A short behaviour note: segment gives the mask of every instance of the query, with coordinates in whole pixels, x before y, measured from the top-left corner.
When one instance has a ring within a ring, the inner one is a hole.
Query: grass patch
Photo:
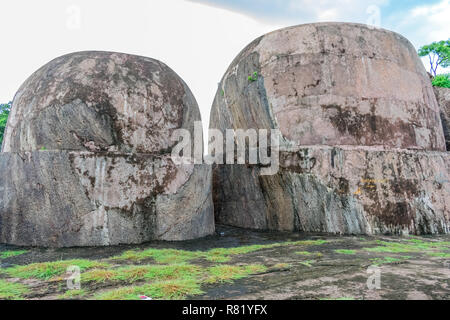
[[[117,260],[122,260],[141,261],[147,259],[152,259],[159,263],[166,264],[172,263],[173,264],[186,262],[195,259],[199,257],[199,252],[188,251],[184,250],[168,249],[157,249],[152,248],[144,250],[130,250],[125,252],[121,255],[112,259]]]
[[[17,266],[6,269],[4,272],[5,273],[12,277],[27,279],[34,278],[47,280],[53,278],[51,277],[60,276],[66,273],[67,268],[71,266],[78,266],[80,269],[82,271],[93,268],[105,268],[110,266],[106,263],[102,263],[95,261],[78,259],[76,260],[68,260],[52,262],[38,263],[22,266]]]
[[[63,294],[59,296],[58,297],[59,300],[69,300],[73,299],[82,298],[86,296],[87,294],[87,292],[81,289],[79,290],[69,290],[67,291]]]
[[[334,251],[336,252],[336,253],[348,255],[354,255],[356,254],[356,250],[340,249]]]
[[[403,242],[390,242],[382,241],[378,240],[372,243],[379,245],[371,248],[364,248],[364,250],[371,252],[396,253],[429,252],[429,251],[446,249],[450,248],[450,242],[440,241],[442,242],[432,241],[425,241],[418,239],[412,238],[414,239],[408,239]]]
[[[22,284],[9,282],[4,280],[0,279],[0,299],[9,300],[19,300],[23,299],[22,296],[23,295],[29,292],[29,290],[26,286],[22,285]]]
[[[312,264],[316,261],[314,260],[309,260],[305,261],[299,262],[300,264],[308,267],[312,267]]]
[[[104,283],[111,280],[116,276],[117,276],[117,272],[115,270],[99,269],[93,269],[88,271],[81,274],[81,281],[84,282],[89,282]]]
[[[410,256],[402,256],[400,257],[387,257],[371,259],[370,260],[373,264],[378,266],[386,264],[397,263],[413,258]]]
[[[125,252],[118,256],[111,258],[114,260],[125,261],[123,260],[139,262],[148,259],[152,259],[157,262],[163,264],[176,264],[188,262],[197,259],[204,259],[211,262],[220,263],[230,262],[232,256],[246,254],[260,250],[288,246],[304,246],[321,245],[327,243],[327,240],[304,240],[301,241],[278,243],[263,245],[254,245],[230,248],[216,248],[205,251],[191,251],[171,249],[154,249],[154,248],[143,250],[130,250]]]
[[[23,250],[19,250],[15,251],[8,251],[0,252],[0,258],[4,259],[12,257],[21,255],[26,253],[29,251]]]
[[[85,282],[96,282],[98,283],[123,281],[129,283],[145,280],[163,281],[172,280],[176,280],[192,278],[200,274],[200,267],[192,265],[181,264],[177,265],[158,265],[130,266],[109,270],[99,269],[89,270],[81,275],[81,280]]]
[[[148,284],[140,286],[125,287],[108,291],[94,296],[94,299],[101,300],[140,300],[140,296],[143,295],[150,297],[153,299],[164,300],[182,300],[187,297],[185,296],[202,294],[203,292],[200,288],[200,284],[194,279],[183,279],[181,280],[173,280]]]
[[[252,274],[264,272],[268,269],[265,266],[261,265],[234,266],[234,265],[220,265],[208,268],[209,277],[204,281],[208,283],[229,282],[232,280],[240,279]]]
[[[276,269],[274,270],[281,269],[288,269],[292,267],[292,265],[288,263],[279,263],[274,265],[269,269]]]
[[[427,254],[434,257],[446,258],[450,258],[450,253],[440,252],[430,252],[428,253]]]
[[[312,256],[317,257],[322,257],[323,255],[322,253],[318,252],[298,251],[300,252],[296,252],[294,253],[300,255],[304,256],[308,256],[308,257]]]

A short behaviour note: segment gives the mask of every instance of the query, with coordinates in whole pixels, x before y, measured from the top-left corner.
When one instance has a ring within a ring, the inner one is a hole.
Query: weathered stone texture
[[[440,107],[440,112],[446,143],[447,151],[450,151],[450,88],[433,87]]]
[[[59,57],[40,69],[27,80],[15,96],[0,157],[0,169],[2,176],[0,183],[0,242],[21,245],[64,247],[71,246],[89,246],[137,243],[153,240],[185,240],[205,236],[214,232],[214,220],[211,190],[211,168],[203,165],[188,165],[176,166],[171,159],[171,149],[178,142],[170,140],[173,130],[181,128],[194,132],[194,121],[201,121],[198,106],[188,87],[173,71],[160,62],[152,59],[116,53],[98,52],[82,52]]]
[[[376,29],[372,30],[362,25],[335,23],[324,23],[299,26],[272,32],[254,41],[238,55],[224,76],[214,102],[210,123],[214,128],[279,128],[286,139],[302,145],[359,145],[395,148],[444,151],[445,147],[440,123],[439,110],[428,76],[412,45],[404,38],[394,33]],[[255,72],[259,73],[257,81],[249,81],[247,77]]]
[[[214,232],[211,197],[211,172],[208,166],[198,165],[175,166],[168,157],[156,157],[144,155],[105,154],[49,151],[45,152],[0,153],[0,169],[3,174],[0,184],[0,242],[21,245],[44,246],[96,246],[129,243],[140,243],[151,240],[181,240],[197,238]]]
[[[162,63],[154,59],[118,53],[98,52],[79,52],[55,59],[37,71],[21,86],[14,99],[3,145],[3,152],[35,151],[44,148],[49,150],[112,151],[146,153],[157,153],[168,150],[174,143],[170,138],[173,131],[178,128],[193,129],[194,121],[200,121],[200,114],[196,101],[188,87],[172,70]]]
[[[262,229],[315,231],[339,233],[436,233],[449,231],[449,203],[448,184],[449,168],[438,105],[428,76],[413,46],[403,36],[381,29],[372,29],[364,25],[340,23],[318,23],[287,28],[270,33],[255,40],[238,55],[226,72],[219,86],[211,111],[210,128],[224,129],[279,129],[282,134],[281,145],[282,157],[300,161],[293,164],[284,160],[283,168],[275,176],[259,176],[259,166],[219,166],[214,169],[214,192],[216,220],[225,224]]]
[[[294,160],[282,162],[279,173],[272,176],[261,176],[259,167],[242,165],[222,166],[215,168],[214,177],[216,218],[218,222],[229,225],[249,228],[291,231],[326,232],[344,234],[404,233],[431,234],[450,232],[450,158],[448,154],[439,152],[379,151],[363,148],[339,147],[306,147],[283,156],[301,159],[301,163]]]

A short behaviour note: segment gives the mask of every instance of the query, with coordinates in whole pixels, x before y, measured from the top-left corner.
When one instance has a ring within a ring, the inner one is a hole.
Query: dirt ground
[[[20,248],[0,244],[0,299],[140,299],[139,292],[154,299],[245,299],[281,300],[288,299],[324,300],[435,299],[450,299],[450,236],[421,237],[411,236],[400,237],[384,236],[369,237],[361,236],[332,236],[313,234],[259,232],[219,226],[216,235],[199,240],[182,242],[153,242],[136,246],[120,246],[100,248],[74,248],[60,249]],[[100,265],[86,267],[81,276],[80,290],[68,290],[67,285],[68,274],[56,269],[55,263],[74,259],[94,262]],[[188,265],[186,273],[178,272],[155,275],[147,268],[178,268]],[[139,266],[146,270],[134,277],[125,276],[131,267],[135,271]],[[195,270],[196,277],[189,275],[190,270]]]

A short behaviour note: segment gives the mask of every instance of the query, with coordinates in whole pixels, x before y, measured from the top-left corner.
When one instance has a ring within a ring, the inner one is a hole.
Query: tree
[[[430,63],[430,72],[433,76],[437,76],[437,70],[439,66],[446,68],[450,66],[450,39],[445,41],[434,42],[428,45],[421,47],[418,52],[419,56],[424,57],[428,56]]]
[[[1,145],[3,140],[4,132],[6,127],[7,121],[11,107],[11,102],[10,102],[6,104],[0,104],[0,147]]]
[[[434,79],[432,81],[433,86],[438,87],[450,88],[450,74],[441,74],[434,77]]]

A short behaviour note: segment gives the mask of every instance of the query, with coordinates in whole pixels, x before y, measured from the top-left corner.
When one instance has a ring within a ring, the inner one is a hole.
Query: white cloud
[[[98,50],[115,51],[152,57],[163,61],[178,73],[190,87],[200,106],[204,128],[209,125],[209,113],[217,85],[227,68],[234,58],[244,47],[258,36],[278,28],[279,27],[262,23],[237,13],[181,0],[149,0],[145,1],[107,0],[90,1],[86,0],[48,0],[34,1],[17,0],[0,2],[0,12],[2,12],[2,28],[0,35],[3,45],[0,55],[0,102],[10,101],[21,84],[37,69],[54,58],[70,52],[86,50]],[[80,16],[73,16],[79,12]]]
[[[417,47],[436,41],[448,39],[450,36],[450,0],[442,0],[441,2],[433,4],[417,6],[405,12],[393,14],[388,21],[391,28],[401,33],[414,43],[413,44]]]
[[[416,7],[411,10],[411,17],[410,19],[419,23],[420,22],[421,27],[418,31],[420,36],[423,36],[422,40],[429,42],[448,39],[450,36],[450,0],[444,0],[439,3],[434,5],[427,5]]]
[[[382,7],[390,2],[387,0],[309,0],[291,0],[289,3],[289,8],[298,14],[298,17],[304,19],[309,22],[326,21],[334,21],[353,22],[368,23],[371,19],[371,14],[367,12],[368,8],[375,6]]]
[[[405,12],[395,14],[389,17],[389,27],[393,30],[399,32],[410,40],[416,48],[417,48],[435,41],[445,40],[450,37],[450,26],[449,22],[450,12],[450,0],[443,0],[434,4],[416,6]],[[422,60],[427,70],[429,70],[429,63],[428,58],[423,58]],[[438,69],[438,73],[443,72],[446,70]]]

